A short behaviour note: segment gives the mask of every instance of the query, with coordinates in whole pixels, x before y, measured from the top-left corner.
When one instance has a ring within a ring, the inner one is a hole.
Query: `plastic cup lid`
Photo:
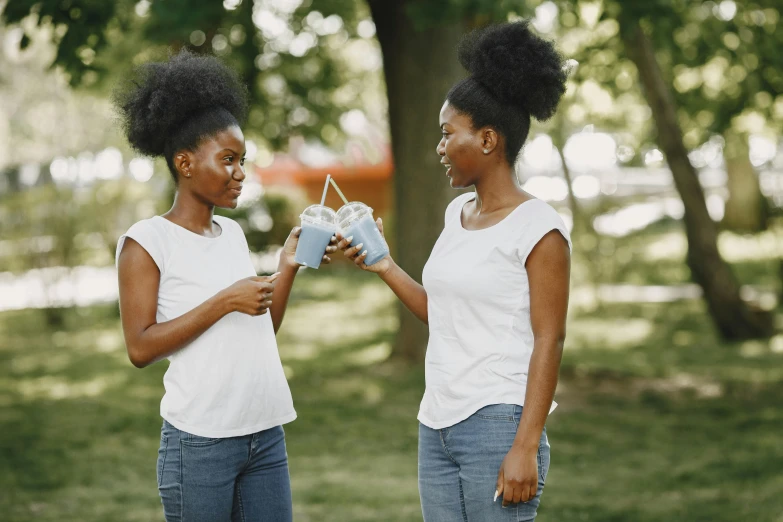
[[[338,223],[341,228],[344,228],[361,218],[367,215],[371,216],[373,211],[372,208],[361,202],[349,202],[348,204],[344,205],[337,211],[336,218]]]
[[[336,214],[334,210],[328,207],[318,204],[307,207],[300,216],[301,219],[313,224],[334,225],[336,220]]]

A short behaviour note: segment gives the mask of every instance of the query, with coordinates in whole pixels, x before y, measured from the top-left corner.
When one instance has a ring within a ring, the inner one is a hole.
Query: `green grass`
[[[783,445],[780,434],[783,427],[783,338],[729,345],[717,339],[700,300],[666,304],[626,304],[572,309],[557,409],[548,422],[553,461],[538,521],[726,521],[783,522]],[[158,413],[165,362],[143,370],[132,368],[125,354],[115,305],[65,310],[60,325],[50,328],[43,310],[0,313],[0,480],[0,519],[10,521],[137,521],[163,520],[154,479],[160,424]],[[278,341],[300,418],[286,427],[296,521],[420,521],[416,479],[417,411],[424,384],[423,367],[405,369],[385,361],[396,329],[393,295],[371,275],[336,268],[303,274],[298,282]],[[638,271],[648,285],[658,262],[677,264],[671,259],[646,263],[640,246],[672,232],[663,229],[657,237],[629,238],[617,244],[638,256]],[[747,282],[766,283],[768,259],[747,261]]]

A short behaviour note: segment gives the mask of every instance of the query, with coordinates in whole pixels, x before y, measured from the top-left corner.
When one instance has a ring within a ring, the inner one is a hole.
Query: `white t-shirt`
[[[279,356],[272,322],[269,313],[254,317],[236,311],[225,316],[192,342],[168,357],[170,363],[164,377],[165,394],[160,405],[160,415],[178,429],[203,437],[223,438],[250,434],[293,421],[296,417],[291,395]],[[250,258],[248,245],[241,227],[231,219],[215,215],[214,220],[222,229],[220,237],[210,238],[196,234],[159,216],[135,223],[119,240],[116,253],[117,264],[126,237],[132,238],[148,252],[160,270],[160,282],[157,304],[157,323],[170,321],[188,312],[238,280],[257,275]]]
[[[525,263],[534,246],[550,231],[558,230],[571,246],[570,236],[561,218],[553,208],[543,201],[534,199],[521,204],[499,223],[486,229],[471,231],[463,228],[461,218],[463,206],[476,196],[473,192],[456,197],[446,210],[444,229],[435,245],[423,272],[423,283],[428,299],[429,340],[425,364],[426,388],[418,418],[421,423],[433,429],[441,429],[465,420],[482,407],[500,403],[524,405],[529,364],[534,345],[530,316],[530,293]]]

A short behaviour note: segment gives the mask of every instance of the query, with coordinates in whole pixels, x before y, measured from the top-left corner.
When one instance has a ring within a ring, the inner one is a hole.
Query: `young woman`
[[[293,259],[300,230],[296,227],[286,241],[276,274],[270,277],[256,277],[243,231],[235,221],[212,214],[215,208],[235,208],[246,176],[244,171],[245,141],[241,130],[248,108],[246,91],[234,73],[216,59],[182,52],[164,63],[150,63],[139,68],[131,81],[114,96],[130,145],[147,156],[163,156],[178,188],[174,202],[168,213],[135,223],[119,240],[117,251],[122,325],[130,361],[140,368],[166,358],[170,363],[164,377],[165,394],[159,407],[163,421],[156,477],[167,521],[290,521],[293,515],[283,426],[297,417],[277,349],[275,335],[281,324],[298,267]]]
[[[425,522],[534,521],[549,467],[550,449],[544,425],[553,403],[564,339],[570,275],[570,237],[556,210],[519,188],[513,166],[528,134],[532,116],[541,121],[552,116],[565,89],[563,62],[552,44],[533,34],[526,22],[492,26],[469,35],[460,45],[459,60],[471,74],[451,88],[440,113],[441,140],[437,148],[452,188],[475,187],[475,191],[458,196],[446,209],[444,228],[425,267],[422,287],[389,258],[366,267],[361,244],[350,248],[350,238],[338,237],[338,246],[364,270],[377,273],[416,316],[429,325],[430,335],[426,358],[426,388],[419,414],[419,489]]]

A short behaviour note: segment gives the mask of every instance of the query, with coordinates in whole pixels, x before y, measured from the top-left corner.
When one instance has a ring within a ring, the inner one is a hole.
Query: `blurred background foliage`
[[[417,279],[442,226],[443,208],[456,194],[447,187],[434,148],[439,138],[437,115],[448,87],[464,75],[453,49],[465,31],[496,21],[529,18],[537,32],[555,41],[569,64],[569,87],[553,120],[535,124],[516,168],[522,188],[553,205],[571,229],[574,243],[569,330],[556,411],[549,423],[554,457],[540,520],[746,520],[780,522],[783,455],[779,441],[783,311],[783,69],[782,0],[500,0],[230,0],[196,3],[185,0],[0,0],[0,357],[5,371],[0,381],[0,507],[10,520],[147,520],[161,518],[153,476],[163,363],[139,373],[127,363],[119,325],[114,260],[116,240],[132,223],[168,210],[174,190],[164,163],[137,156],[123,141],[108,103],[111,87],[132,67],[185,48],[219,56],[237,69],[250,88],[253,105],[246,133],[249,174],[238,210],[221,212],[243,225],[259,273],[273,271],[280,246],[329,171],[384,218],[396,260]],[[338,262],[332,268],[301,274],[278,341],[301,418],[288,427],[296,520],[420,520],[416,487],[416,409],[423,387],[422,361],[428,335],[381,283]]]

